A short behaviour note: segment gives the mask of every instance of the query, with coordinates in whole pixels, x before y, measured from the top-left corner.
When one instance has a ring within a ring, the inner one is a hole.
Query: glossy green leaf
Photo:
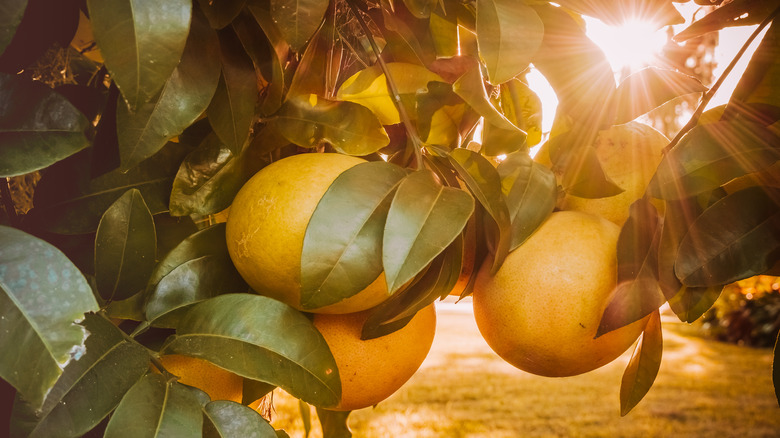
[[[64,370],[63,374],[49,393],[41,410],[37,415],[28,405],[19,399],[15,401],[12,417],[12,436],[17,436],[49,438],[81,436],[93,428],[115,408],[125,394],[149,369],[149,354],[141,345],[127,340],[116,326],[106,319],[94,314],[87,314],[83,325],[90,334],[85,343],[86,352],[82,358],[76,361],[71,361]]]
[[[336,303],[352,296],[364,289],[380,275],[383,269],[382,260],[382,238],[387,214],[396,189],[408,172],[398,166],[381,161],[358,164],[339,175],[322,198],[310,219],[306,230],[301,257],[301,304],[304,309],[321,307]]]
[[[350,438],[353,436],[348,424],[348,418],[352,411],[331,411],[317,407],[319,408],[316,409],[323,433],[323,438]]]
[[[40,82],[27,80],[19,76],[0,73],[0,99],[3,103],[0,109],[0,178],[25,174],[44,168],[81,150],[90,145],[84,133],[88,123],[86,118],[64,97]]]
[[[544,24],[544,36],[542,44],[531,61],[550,83],[558,98],[559,104],[558,108],[559,114],[568,116],[574,121],[590,126],[605,127],[611,124],[613,107],[611,100],[616,88],[614,76],[611,66],[603,52],[586,35],[582,28],[563,8],[556,8],[549,5],[533,6]]]
[[[501,155],[505,155],[520,151],[526,144],[526,133],[518,129],[506,129],[500,128],[490,123],[485,123],[482,132],[482,146],[481,153],[485,155],[494,157]]]
[[[150,2],[138,0],[87,0],[90,19],[96,43],[100,49],[106,66],[128,106],[133,110],[157,95],[178,64],[184,50],[189,30],[192,13],[192,5],[190,0],[173,0],[162,2]]]
[[[533,161],[530,156],[524,153],[519,153],[510,155],[496,167],[501,180],[501,187],[509,210],[512,232],[510,252],[520,246],[544,221],[552,212],[557,201],[557,183],[554,174],[546,167]]]
[[[174,217],[169,214],[162,213],[154,216],[155,225],[157,237],[157,260],[161,259],[170,251],[193,233],[197,232],[200,227],[195,223],[191,217]]]
[[[651,316],[643,332],[642,336],[633,353],[629,363],[623,375],[620,390],[621,416],[625,416],[638,404],[651,388],[659,371],[663,352],[663,337],[661,327],[660,313],[656,311]]]
[[[311,406],[302,400],[298,400],[298,406],[302,421],[304,429],[304,436],[308,437],[311,431]]]
[[[269,394],[277,387],[268,383],[245,378],[243,381],[242,404],[248,405]]]
[[[96,231],[100,219],[107,208],[129,189],[136,188],[140,191],[152,215],[167,211],[171,188],[175,173],[188,150],[185,145],[169,142],[161,151],[127,172],[115,170],[94,178],[89,177],[89,155],[80,156],[51,167],[41,180],[36,188],[34,200],[35,208],[27,215],[27,219],[37,227],[53,232],[67,234],[81,234]]]
[[[245,5],[246,0],[223,0],[219,1],[203,0],[198,0],[198,4],[208,20],[212,28],[217,29],[221,29],[231,23],[237,16]]]
[[[502,184],[500,175],[490,162],[479,154],[464,148],[459,148],[452,151],[450,155],[450,163],[471,192],[485,209],[491,218],[495,229],[494,234],[495,238],[488,242],[489,249],[494,256],[491,272],[495,273],[501,265],[509,252],[512,240],[512,228],[510,214],[506,200],[502,191]]]
[[[143,289],[155,265],[156,245],[156,233],[153,218],[140,192],[136,189],[130,189],[109,207],[104,214],[98,226],[95,244],[95,279],[98,292],[106,301],[121,300],[128,298]]]
[[[182,263],[161,279],[147,300],[145,308],[146,318],[153,326],[175,328],[189,307],[196,303],[221,294],[248,292],[249,288],[228,258],[217,255],[205,255]]]
[[[485,122],[493,125],[499,128],[510,131],[517,131],[522,134],[525,134],[516,126],[493,105],[488,95],[479,67],[475,64],[473,68],[468,69],[453,85],[453,91],[465,101],[467,105],[477,112],[481,116],[485,118]]]
[[[225,223],[219,223],[199,231],[186,238],[162,258],[155,267],[149,279],[147,286],[147,292],[150,293],[156,288],[160,281],[178,267],[189,261],[206,256],[214,256],[226,262],[230,262],[229,256],[225,239]]]
[[[420,272],[460,234],[474,209],[474,201],[468,193],[459,189],[442,186],[430,170],[421,170],[408,175],[399,185],[389,210],[383,237],[383,261],[388,289],[391,293],[396,291]]]
[[[439,2],[438,6],[434,5],[435,9],[430,15],[429,24],[430,32],[437,58],[450,58],[459,55],[458,26],[457,14],[455,9],[458,5],[452,0],[446,0]]]
[[[172,187],[170,203],[170,214],[174,216],[197,215],[205,215],[218,213],[228,207],[238,191],[243,185],[258,169],[256,165],[260,162],[253,159],[247,147],[242,154],[236,155],[220,140],[216,134],[212,133],[205,138],[201,144],[186,157],[178,171]]]
[[[667,70],[654,67],[647,67],[628,76],[618,86],[615,97],[616,113],[615,125],[626,123],[652,110],[677,97],[692,93],[703,93],[708,90],[698,79],[675,70]]]
[[[21,21],[28,2],[27,0],[5,0],[0,6],[0,54],[2,54],[11,41]]]
[[[313,95],[289,98],[278,112],[274,123],[279,132],[291,142],[302,147],[313,148],[324,142],[331,144],[337,151],[350,155],[367,155],[375,152],[389,144],[389,136],[372,111],[361,105],[345,101],[330,101]]]
[[[338,100],[357,103],[371,109],[379,119],[382,125],[389,125],[396,124],[401,122],[394,98],[387,84],[387,78],[380,66],[376,65],[362,70],[347,78],[338,90],[336,96]],[[406,106],[408,112],[413,113],[415,97],[417,93],[425,91],[429,82],[434,81],[444,82],[441,77],[424,67],[413,64],[397,62],[386,63],[390,75],[402,99],[402,104]]]
[[[294,51],[300,52],[306,43],[312,36],[320,25],[323,19],[329,4],[329,0],[270,0],[270,6],[271,16],[280,29]]]
[[[219,38],[222,67],[222,74],[213,98],[206,111],[210,123],[217,135],[222,141],[234,154],[238,154],[242,149],[248,137],[255,118],[255,107],[258,99],[257,86],[257,78],[252,60],[244,50],[239,39],[232,28],[226,28],[219,32]]]
[[[676,295],[668,300],[670,307],[682,322],[688,323],[692,323],[701,317],[713,306],[720,296],[722,292],[722,286],[702,287],[689,287],[683,286]]]
[[[436,6],[439,0],[403,0],[404,4],[413,15],[418,18],[428,18]]]
[[[679,199],[704,193],[715,189],[735,178],[750,173],[760,171],[780,160],[780,151],[777,147],[780,142],[780,135],[765,126],[737,121],[729,121],[697,126],[686,135],[675,148],[665,155],[648,186],[648,194],[663,199]]]
[[[639,320],[657,310],[667,300],[659,287],[658,252],[662,230],[657,210],[647,199],[641,198],[630,205],[630,215],[620,232],[617,247],[617,286],[602,316],[596,337]]]
[[[204,423],[203,438],[231,438],[235,437],[250,438],[276,438],[276,434],[273,428],[262,416],[252,409],[236,402],[225,400],[217,400],[207,404],[204,409]]]
[[[541,45],[544,32],[544,26],[537,13],[523,2],[512,0],[477,0],[476,24],[477,28],[477,38],[480,56],[484,60],[488,75],[488,80],[493,84],[501,84],[515,77],[528,67],[531,59]]]
[[[105,306],[105,311],[107,316],[123,320],[141,321],[145,320],[144,308],[146,294],[142,291],[127,299],[118,301],[112,301]]]
[[[104,438],[161,438],[165,437],[198,438],[202,436],[203,421],[200,402],[195,394],[187,387],[174,381],[167,381],[161,374],[149,374],[145,376],[130,389],[122,400],[108,423]]]
[[[721,285],[762,273],[774,264],[773,253],[776,257],[780,242],[780,202],[780,190],[757,186],[738,191],[719,200],[707,209],[693,222],[686,235],[681,241],[675,266],[675,272],[685,286],[699,287]]]
[[[590,137],[586,128],[585,132],[578,130],[569,131],[550,140],[550,149],[553,162],[563,170],[563,176],[561,181],[564,191],[571,195],[586,198],[599,198],[613,196],[621,193],[625,190],[614,183],[604,171],[595,148],[591,146],[594,137]],[[554,156],[554,151],[559,143],[567,143],[566,147],[571,148],[564,152],[565,158],[557,160]],[[582,138],[580,134],[591,139],[590,143],[580,142]]]
[[[460,136],[459,129],[466,107],[462,99],[454,93],[451,84],[433,81],[428,83],[426,92],[419,92],[416,97],[417,129],[422,139],[428,144],[444,146],[449,146],[457,142]]]
[[[334,406],[341,398],[341,385],[337,366],[324,339],[308,318],[298,311],[283,303],[263,296],[244,294],[227,294],[210,299],[194,305],[182,319],[177,328],[177,333],[163,349],[164,354],[182,354],[204,359],[241,376],[277,385],[297,398],[319,406]]]
[[[333,19],[324,20],[322,25],[309,41],[289,83],[288,97],[308,96],[313,94],[331,99],[334,94],[340,74],[341,63],[340,52],[336,43],[338,38]],[[265,29],[270,41],[272,33],[283,33],[277,24],[271,19],[272,26],[265,24],[267,20],[261,12],[261,8],[251,9],[261,26]],[[270,17],[270,10],[267,15]]]
[[[160,94],[148,102],[141,102],[133,112],[123,103],[117,102],[117,130],[122,170],[130,169],[158,151],[171,139],[180,134],[198,118],[207,108],[215,92],[220,77],[219,58],[219,47],[216,33],[208,25],[198,13],[193,18],[189,35],[181,60],[165,83]]]
[[[542,138],[542,102],[538,95],[524,82],[518,79],[514,79],[502,84],[500,91],[500,99],[502,111],[509,120],[513,121],[514,124],[527,133],[527,137],[525,140],[526,145],[530,147],[540,143]]]
[[[0,286],[0,333],[11,334],[0,337],[0,377],[17,389],[18,393],[36,409],[40,408],[46,395],[59,377],[68,363],[84,354],[86,331],[74,322],[83,318],[86,312],[95,311],[99,309],[88,283],[79,270],[55,247],[39,239],[14,228],[0,226]]]
[[[735,0],[730,2],[725,3],[720,7],[696,21],[673,37],[675,41],[680,42],[688,40],[707,33],[717,31],[727,27],[736,26],[744,26],[758,24],[771,14],[780,4],[777,0],[758,1],[748,0]]]
[[[271,115],[278,110],[281,105],[286,83],[282,61],[287,59],[289,52],[289,46],[270,17],[270,11],[249,4],[246,11],[241,13],[233,22],[232,26],[248,54],[255,64],[265,82],[265,86],[261,90],[261,101],[258,108],[260,113],[265,116]]]
[[[372,309],[362,328],[361,336],[363,340],[376,338],[387,335],[404,327],[415,315],[419,311],[425,308],[438,299],[447,296],[458,281],[462,265],[463,238],[459,235],[452,244],[434,259],[419,277],[407,288],[395,293],[389,298]]]

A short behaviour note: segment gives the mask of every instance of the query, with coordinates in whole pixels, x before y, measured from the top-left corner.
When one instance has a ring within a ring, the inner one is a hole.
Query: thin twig
[[[18,217],[16,213],[15,206],[9,187],[8,178],[0,178],[0,197],[2,200],[3,206],[9,219],[9,224],[14,227],[18,225]]]
[[[129,335],[122,330],[118,328],[118,329],[122,336],[125,341],[135,344],[140,345],[146,349],[150,359],[151,363],[167,378],[175,377],[170,372],[166,370],[164,366],[157,356],[156,352],[153,351],[147,348],[134,339],[134,336],[138,330],[131,335]],[[114,323],[104,310],[99,310],[98,315],[109,321],[112,325]],[[140,325],[145,325],[147,329],[150,326],[145,322]]]
[[[733,69],[739,60],[753,41],[761,32],[780,12],[780,6],[763,20],[742,46],[713,86],[708,91],[703,97],[699,105],[685,126],[681,129],[670,143],[665,148],[663,152],[666,153],[676,146],[684,135],[696,126],[700,117],[703,113],[705,108]]]
[[[399,90],[386,64],[381,55],[381,52],[370,30],[362,17],[360,9],[354,4],[354,0],[345,0],[351,10],[355,16],[371,46],[376,55],[380,67],[385,75],[387,85],[408,137],[412,140],[418,169],[423,168],[422,151],[422,142],[402,102]]]

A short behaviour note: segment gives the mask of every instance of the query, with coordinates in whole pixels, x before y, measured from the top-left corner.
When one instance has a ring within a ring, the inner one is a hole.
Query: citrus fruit
[[[383,274],[358,294],[334,304],[314,309],[309,308],[303,309],[300,302],[301,280],[301,256],[306,228],[319,202],[333,181],[344,171],[365,161],[359,158],[333,153],[307,153],[287,157],[259,170],[240,190],[231,205],[226,227],[227,248],[235,267],[249,285],[257,292],[284,302],[298,309],[318,313],[347,313],[365,310],[378,304],[389,297]]]
[[[180,383],[198,388],[207,393],[212,400],[230,400],[241,404],[243,389],[243,378],[202,359],[181,355],[172,354],[159,357],[161,362],[167,371],[178,377]]]
[[[587,372],[609,363],[625,351],[638,337],[645,325],[645,320],[639,321],[594,339],[602,314],[611,297],[616,281],[616,245],[619,233],[617,225],[595,215],[571,211],[554,212],[526,242],[511,253],[494,276],[490,275],[490,263],[485,263],[478,272],[473,295],[474,314],[480,332],[491,348],[506,361],[518,368],[534,374],[546,376],[571,376]]]
[[[330,348],[337,364],[342,386],[342,400],[333,410],[354,410],[372,406],[387,398],[399,389],[418,369],[428,354],[433,341],[436,323],[435,305],[431,304],[417,313],[406,326],[390,334],[375,339],[361,340],[361,330],[370,312],[365,312],[335,315],[319,314],[314,315],[313,323],[322,334]]]
[[[625,191],[613,196],[601,198],[583,198],[567,194],[563,201],[563,209],[591,213],[605,218],[619,225],[623,224],[629,216],[629,206],[635,201],[642,197],[663,156],[662,151],[669,141],[662,133],[643,123],[633,121],[620,125],[616,125],[600,132],[593,146],[596,150],[596,154],[606,175],[616,184]]]

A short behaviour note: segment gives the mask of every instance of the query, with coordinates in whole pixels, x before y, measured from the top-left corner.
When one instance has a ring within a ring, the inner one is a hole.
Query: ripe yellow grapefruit
[[[606,175],[616,184],[625,190],[621,193],[610,197],[589,199],[567,194],[563,201],[563,209],[579,211],[594,214],[605,218],[619,225],[623,224],[629,216],[629,206],[635,201],[642,197],[663,156],[661,151],[670,142],[662,133],[643,123],[633,121],[620,125],[616,125],[600,132],[594,146],[598,158]]]
[[[179,377],[179,382],[202,390],[208,394],[212,400],[230,400],[241,404],[243,389],[243,378],[202,359],[181,355],[172,354],[159,357],[161,362],[167,371]]]
[[[607,364],[619,356],[637,339],[647,321],[642,320],[594,339],[602,314],[611,297],[616,281],[616,245],[619,233],[617,225],[594,215],[571,211],[562,211],[553,213],[527,241],[510,254],[494,277],[490,275],[490,263],[485,263],[477,274],[473,297],[474,314],[479,330],[491,348],[506,361],[518,368],[534,374],[546,376],[571,376],[587,372]]]
[[[342,386],[342,401],[333,410],[355,410],[375,405],[397,391],[418,369],[428,354],[435,334],[436,316],[434,305],[432,304],[418,312],[406,326],[390,334],[377,338],[366,340],[360,340],[362,328],[370,312],[363,312],[336,315],[318,314],[314,315],[313,323],[322,334],[330,348],[338,367]]]
[[[389,297],[383,273],[365,289],[357,294],[340,302],[317,309],[302,309],[300,302],[301,276],[301,256],[306,228],[315,209],[330,185],[343,172],[365,160],[336,153],[307,153],[287,157],[264,168],[252,177],[241,189],[231,205],[226,227],[226,236],[229,253],[238,271],[251,287],[259,293],[282,301],[298,309],[319,313],[347,313],[365,310],[378,304]]]

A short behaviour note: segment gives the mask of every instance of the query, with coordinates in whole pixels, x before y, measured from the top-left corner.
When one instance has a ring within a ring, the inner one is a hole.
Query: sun
[[[668,40],[664,29],[658,29],[658,25],[649,21],[637,20],[628,21],[619,26],[609,26],[599,20],[586,18],[587,24],[587,36],[603,50],[614,71],[620,72],[626,69],[636,70],[652,63],[653,58],[658,55]]]

